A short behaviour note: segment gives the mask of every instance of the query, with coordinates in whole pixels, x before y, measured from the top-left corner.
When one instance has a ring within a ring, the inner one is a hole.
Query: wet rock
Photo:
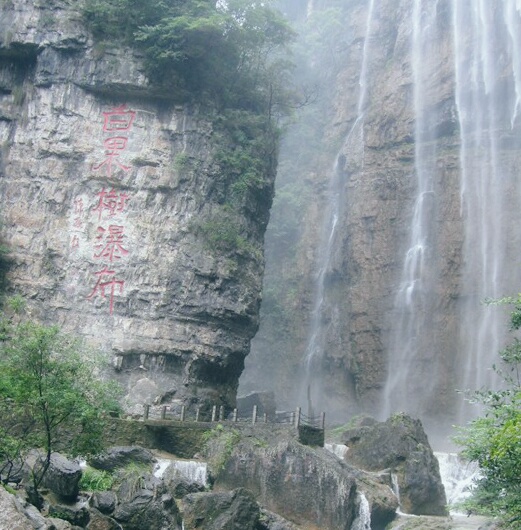
[[[358,508],[357,499],[363,491],[369,502],[371,515],[375,522],[374,528],[382,528],[394,518],[398,502],[385,481],[347,465],[323,448],[314,449],[298,443],[289,432],[282,429],[278,432],[271,425],[264,438],[259,428],[250,438],[245,436],[230,450],[230,455],[215,473],[215,488],[244,487],[252,492],[259,503],[271,511],[302,525],[311,524],[326,530],[349,530],[354,522]]]
[[[90,512],[90,520],[87,526],[87,530],[122,530],[122,526],[113,519],[105,515],[99,511],[91,507]]]
[[[79,464],[68,459],[64,456],[58,453],[52,453],[49,466],[43,480],[42,485],[50,490],[61,498],[74,501],[77,497],[79,492],[79,483],[81,478],[82,472]],[[42,466],[41,462],[36,465]]]
[[[257,530],[298,530],[298,527],[289,521],[280,516],[261,507],[261,513],[259,522]]]
[[[90,500],[90,505],[95,509],[99,510],[102,514],[107,515],[111,514],[114,510],[116,505],[117,499],[116,494],[112,491],[103,491],[99,492],[94,492]]]
[[[183,512],[183,524],[185,530],[195,530],[201,528],[208,530],[256,530],[260,514],[260,510],[251,492],[240,488],[229,492],[220,492],[198,493],[188,495],[182,500]]]
[[[90,514],[87,506],[83,503],[70,504],[59,503],[55,504],[50,504],[48,511],[50,517],[60,518],[67,521],[72,525],[84,528],[88,523],[90,519]]]
[[[2,524],[2,528],[6,529],[29,530],[34,530],[35,526],[32,525],[31,522],[23,512],[23,508],[16,501],[15,496],[9,493],[2,487],[0,487],[0,511]]]
[[[141,530],[145,528],[149,530],[161,530],[166,527],[175,530],[178,526],[179,514],[177,506],[173,498],[166,489],[162,481],[151,475],[145,474],[124,479],[118,490],[117,495],[119,502],[112,514],[113,518],[127,530]]]
[[[138,446],[116,446],[109,448],[97,455],[90,457],[88,461],[89,465],[97,469],[111,471],[119,467],[123,467],[129,463],[144,464],[150,464],[156,461],[152,453],[148,450]]]
[[[387,420],[370,426],[364,426],[346,431],[342,437],[342,442],[349,447],[344,460],[363,469],[370,471],[388,470],[397,477],[401,508],[403,512],[419,515],[446,515],[446,498],[440,475],[438,461],[434,455],[420,421],[403,414],[397,414]]]

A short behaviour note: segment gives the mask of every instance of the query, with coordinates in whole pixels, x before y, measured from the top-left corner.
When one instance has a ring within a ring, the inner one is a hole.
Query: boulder
[[[179,475],[171,478],[166,484],[173,497],[177,499],[180,499],[189,494],[194,493],[201,492],[205,491],[205,486],[195,482],[191,482],[185,478]]]
[[[405,414],[396,414],[384,422],[378,422],[371,426],[364,426],[346,431],[342,437],[342,442],[350,448],[345,454],[345,460],[360,468],[370,471],[389,470],[397,482],[401,509],[405,513],[420,515],[446,515],[446,498],[440,475],[438,461],[434,455],[420,421]]]
[[[116,494],[112,491],[101,491],[99,492],[94,492],[90,500],[91,507],[97,510],[103,514],[107,515],[111,514],[114,510],[116,506],[117,499]]]
[[[48,511],[49,516],[61,519],[67,521],[72,525],[78,526],[84,529],[90,520],[90,513],[85,503],[66,504],[60,503],[59,504],[50,504]]]
[[[264,435],[258,425],[253,436],[243,436],[230,451],[230,455],[219,469],[214,469],[216,489],[229,489],[240,487],[250,490],[261,505],[299,525],[315,526],[324,530],[350,530],[358,512],[358,499],[363,492],[369,502],[374,529],[383,529],[394,517],[399,502],[389,487],[387,481],[355,469],[341,461],[325,449],[308,447],[297,442],[294,438],[294,432],[282,427],[278,430],[271,424]],[[208,458],[211,462],[213,446],[210,442]]]
[[[156,459],[150,451],[139,446],[115,446],[105,450],[105,451],[88,459],[88,464],[94,468],[109,471],[111,471],[119,467],[123,467],[129,463],[144,464],[154,463]]]
[[[297,526],[280,516],[261,507],[261,511],[260,518],[257,528],[259,530],[298,530]]]
[[[34,530],[34,527],[26,516],[21,508],[19,503],[17,503],[15,496],[9,493],[2,487],[0,487],[0,511],[2,524],[1,528],[6,529],[29,530]]]
[[[119,502],[111,516],[127,530],[162,530],[166,528],[173,530],[178,528],[179,513],[174,499],[165,488],[162,481],[150,475],[125,479],[118,490],[117,494]]]
[[[82,474],[81,468],[79,464],[68,459],[59,453],[52,453],[49,466],[43,480],[42,485],[50,490],[59,497],[65,500],[75,500],[79,492],[79,484]],[[41,465],[41,459],[37,465]]]
[[[87,526],[87,530],[122,530],[122,526],[113,519],[103,514],[99,511],[94,508],[91,508],[90,513],[90,520]]]
[[[202,528],[206,530],[257,530],[260,514],[259,507],[252,493],[245,489],[241,488],[232,491],[200,493],[190,494],[184,497],[182,502],[183,508],[183,526],[185,530],[194,530]]]

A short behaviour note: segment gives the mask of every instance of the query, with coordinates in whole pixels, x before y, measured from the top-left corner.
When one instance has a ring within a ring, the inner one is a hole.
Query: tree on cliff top
[[[476,512],[498,516],[503,522],[503,528],[519,529],[521,525],[521,341],[515,337],[513,342],[500,353],[501,365],[493,367],[503,380],[505,387],[501,390],[482,390],[474,393],[474,400],[485,407],[485,414],[473,421],[468,428],[462,430],[456,441],[464,447],[463,455],[479,464],[482,476],[477,483],[471,499],[466,504],[468,508]],[[521,329],[521,294],[516,298],[506,298],[493,303],[500,304],[508,304],[513,306],[510,316],[510,325],[512,332]]]
[[[257,2],[245,0],[230,0],[219,2],[204,0],[164,0],[150,4],[141,0],[86,0],[84,11],[85,20],[98,40],[119,40],[143,51],[146,73],[154,84],[167,87],[182,100],[192,97],[197,101],[211,100],[220,106],[252,110],[256,112],[269,112],[272,106],[282,105],[288,95],[286,78],[291,64],[281,58],[281,54],[294,37],[294,33],[280,13],[271,7],[268,2]]]
[[[35,447],[43,449],[44,455],[41,464],[33,469],[33,487],[36,492],[49,468],[52,451],[62,450],[74,455],[86,455],[100,450],[104,419],[108,413],[118,410],[116,388],[113,384],[100,382],[94,363],[83,357],[81,344],[76,340],[63,334],[54,326],[49,327],[29,322],[14,324],[4,322],[2,342],[0,348],[0,461],[4,462],[4,473],[9,471],[9,465],[22,458],[28,450]]]

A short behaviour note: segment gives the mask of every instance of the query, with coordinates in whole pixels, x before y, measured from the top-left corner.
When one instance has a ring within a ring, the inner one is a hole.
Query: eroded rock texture
[[[227,144],[226,131],[220,131],[218,146],[211,111],[176,104],[176,95],[150,87],[132,50],[95,45],[83,25],[75,1],[22,1],[0,3],[0,194],[2,202],[2,235],[11,252],[10,286],[28,301],[27,311],[35,318],[79,334],[106,352],[115,367],[110,375],[119,379],[126,388],[128,405],[138,407],[147,400],[233,406],[238,379],[251,338],[257,329],[262,269],[262,242],[272,196],[273,174],[265,174],[265,180],[231,213],[222,211],[231,183],[214,159],[214,153]],[[246,244],[241,248],[213,249],[200,234],[219,229],[218,223],[232,225]]]
[[[411,2],[384,0],[369,2],[353,0],[342,5],[342,33],[322,60],[311,60],[310,75],[319,75],[321,96],[315,111],[309,110],[296,130],[289,132],[281,152],[279,189],[273,212],[274,229],[267,236],[267,264],[261,329],[253,344],[243,381],[245,391],[259,388],[258,376],[269,371],[264,387],[275,390],[280,402],[289,407],[306,404],[306,390],[301,383],[315,327],[322,337],[311,379],[321,380],[312,397],[316,408],[327,410],[330,417],[344,418],[364,410],[382,416],[387,402],[381,400],[391,371],[411,374],[402,393],[408,401],[408,411],[433,417],[453,413],[456,370],[454,362],[459,334],[457,318],[462,269],[462,225],[459,183],[459,138],[455,98],[450,1],[437,2],[432,23],[423,36],[425,50],[417,58],[412,52],[414,12]],[[398,324],[404,312],[394,310],[398,291],[403,285],[404,260],[411,242],[418,185],[416,161],[418,150],[423,150],[422,163],[431,170],[430,190],[433,203],[422,211],[430,226],[428,256],[422,263],[422,273],[428,280],[428,302],[417,312],[411,333],[417,355],[413,361],[389,367],[389,357],[399,334],[407,334]],[[328,246],[332,249],[325,267],[318,242],[324,239],[324,217],[332,196],[329,183],[334,170],[339,183],[333,193],[342,195],[334,221],[337,227]],[[429,117],[419,146],[416,107],[419,96]],[[298,200],[298,226],[289,225],[285,213]],[[415,91],[417,63],[421,64],[422,80],[420,97]],[[321,12],[318,7],[316,18],[330,16],[328,2]],[[313,328],[319,292],[320,314]],[[317,287],[318,275],[322,275],[322,291]]]
[[[259,504],[299,525],[328,530],[346,530],[357,527],[355,522],[360,518],[362,498],[367,502],[371,520],[371,529],[382,530],[395,516],[398,501],[389,486],[389,477],[372,475],[344,463],[325,449],[313,449],[296,442],[287,431],[271,427],[263,431],[257,427],[250,436],[244,437],[233,446],[230,442],[233,438],[224,434],[222,439],[210,442],[210,461],[222,454],[223,440],[228,447],[232,445],[226,460],[218,462],[215,471],[215,489],[245,488],[252,491]]]

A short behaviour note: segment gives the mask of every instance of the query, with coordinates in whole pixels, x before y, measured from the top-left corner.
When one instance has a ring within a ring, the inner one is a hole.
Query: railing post
[[[268,422],[267,417],[267,413],[264,413],[263,418],[264,423],[267,423]]]
[[[237,422],[238,416],[238,409],[236,408],[234,408],[233,413],[233,422]]]
[[[296,408],[295,419],[295,427],[298,428],[300,424],[301,408],[302,407],[298,407]]]
[[[196,409],[196,414],[195,421],[198,422],[199,420],[200,411],[200,407],[198,406]]]
[[[216,418],[216,406],[215,404],[212,408],[212,414],[211,421],[214,422],[215,422]]]
[[[184,422],[185,420],[185,405],[182,405],[181,408],[181,422]]]
[[[325,412],[322,412],[321,417],[321,429],[324,430],[325,430]]]
[[[219,421],[223,421],[224,417],[224,407],[222,404],[219,408]]]
[[[253,408],[252,420],[252,424],[255,424],[257,419],[257,405],[254,405]]]
[[[291,412],[290,417],[290,424],[293,425],[295,424],[295,412]]]
[[[144,404],[144,420],[148,420],[149,416],[150,406],[149,404]]]
[[[166,413],[167,407],[168,406],[164,405],[161,410],[161,418],[163,421],[166,417]]]

